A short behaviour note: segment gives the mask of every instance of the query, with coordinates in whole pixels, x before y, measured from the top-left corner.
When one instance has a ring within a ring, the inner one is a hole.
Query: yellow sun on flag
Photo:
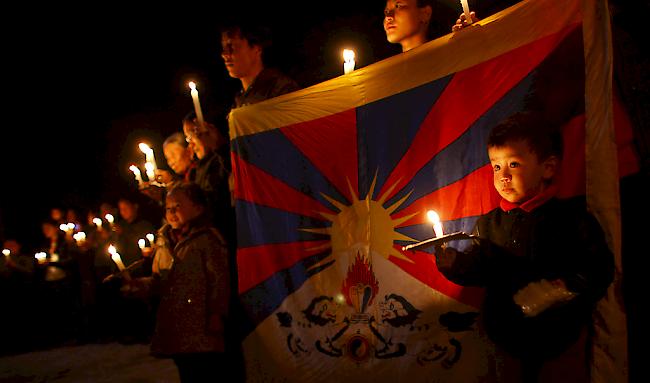
[[[333,223],[329,228],[310,228],[300,229],[309,232],[330,235],[332,256],[353,249],[366,248],[369,252],[379,254],[386,258],[393,256],[411,262],[413,262],[393,246],[395,240],[416,241],[411,238],[396,231],[395,228],[415,215],[411,214],[394,220],[391,214],[411,195],[409,193],[389,207],[384,208],[383,204],[391,193],[393,186],[376,201],[370,198],[374,193],[376,181],[376,174],[368,193],[364,199],[360,199],[348,181],[349,190],[353,200],[351,205],[343,204],[324,194],[321,195],[340,210],[338,214],[321,213],[321,215]],[[319,263],[327,262],[326,258]]]

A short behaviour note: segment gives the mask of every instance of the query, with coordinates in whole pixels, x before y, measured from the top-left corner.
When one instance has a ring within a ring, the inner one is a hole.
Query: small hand
[[[467,21],[467,19],[464,13],[461,13],[455,24],[452,27],[452,32],[455,32],[460,30],[469,25],[470,25]],[[470,15],[472,22],[478,22],[479,20],[476,15],[475,12],[471,11]]]

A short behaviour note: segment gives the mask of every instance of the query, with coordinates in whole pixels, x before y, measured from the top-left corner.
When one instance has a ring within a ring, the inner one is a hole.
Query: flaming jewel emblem
[[[347,276],[342,285],[342,293],[345,297],[347,303],[353,306],[358,314],[362,314],[371,305],[374,298],[378,292],[378,282],[368,261],[358,252],[354,262],[348,269]]]

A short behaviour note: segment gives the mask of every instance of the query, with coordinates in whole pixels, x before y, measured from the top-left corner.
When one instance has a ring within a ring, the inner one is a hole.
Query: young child
[[[229,291],[229,278],[228,257],[226,244],[220,233],[211,225],[207,215],[207,201],[201,188],[195,183],[182,183],[173,187],[166,196],[166,219],[168,223],[159,230],[154,257],[152,277],[132,280],[131,291],[143,290],[158,294],[160,298],[151,349],[153,355],[174,358],[182,382],[218,381],[225,365],[224,322],[228,313]]]
[[[577,200],[560,200],[554,197],[558,189],[554,183],[562,151],[560,134],[532,112],[515,114],[494,128],[488,139],[488,153],[493,172],[493,183],[502,198],[501,205],[478,219],[475,233],[479,238],[468,251],[461,252],[449,247],[435,249],[438,268],[450,280],[460,285],[485,287],[486,294],[482,316],[487,334],[495,343],[521,362],[522,382],[537,382],[547,374],[557,373],[551,381],[589,381],[586,336],[586,332],[595,303],[603,296],[613,279],[614,263],[598,222],[587,211],[585,205]],[[557,366],[570,363],[564,371],[559,371]]]

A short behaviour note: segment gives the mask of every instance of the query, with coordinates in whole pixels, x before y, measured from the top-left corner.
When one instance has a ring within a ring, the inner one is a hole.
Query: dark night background
[[[137,192],[132,173],[127,170],[130,163],[143,164],[144,157],[136,147],[141,140],[153,144],[159,166],[166,167],[160,144],[166,136],[181,129],[181,118],[193,108],[186,82],[191,79],[198,83],[204,114],[222,118],[240,83],[228,77],[220,57],[219,26],[235,14],[259,20],[274,30],[276,65],[305,87],[339,76],[342,72],[341,50],[346,46],[356,49],[357,69],[398,53],[400,48],[386,41],[382,25],[384,0],[333,2],[284,1],[272,2],[231,1],[227,2],[128,3],[101,1],[73,4],[59,2],[43,4],[23,3],[2,10],[7,22],[2,23],[3,47],[3,120],[0,156],[3,175],[0,193],[0,240],[17,237],[28,253],[43,240],[40,225],[54,206],[77,208],[82,214],[106,201],[115,205],[121,195],[139,195],[146,214],[161,214],[155,205]],[[637,265],[648,251],[640,243],[646,234],[642,226],[627,224],[638,218],[647,221],[647,177],[650,165],[650,58],[644,30],[650,7],[647,0],[633,1],[609,1],[612,14],[616,82],[635,126],[636,142],[642,165],[641,179],[621,184],[631,198],[622,200],[624,253],[634,256],[623,257],[631,348],[644,347],[639,333],[646,326],[637,295],[646,290],[644,268]],[[439,0],[433,16],[441,35],[448,33],[461,9],[459,0]],[[470,8],[483,18],[503,9],[516,1],[469,0]],[[632,376],[640,377],[644,368],[640,355],[631,354]]]
[[[341,49],[352,46],[357,54],[357,69],[398,53],[400,48],[386,41],[382,25],[384,0],[337,2],[186,2],[182,4],[99,2],[90,5],[48,4],[31,10],[22,5],[5,15],[14,22],[3,26],[5,39],[4,116],[2,161],[3,173],[0,213],[0,238],[17,238],[29,249],[41,240],[40,223],[54,206],[96,210],[102,201],[114,203],[124,194],[138,195],[132,173],[127,170],[130,163],[142,164],[145,156],[136,149],[140,139],[153,144],[159,166],[166,167],[160,143],[166,136],[181,129],[180,119],[193,108],[186,81],[192,79],[198,83],[204,113],[218,119],[224,115],[239,84],[237,80],[229,78],[221,61],[219,27],[234,15],[259,20],[273,29],[275,65],[306,87],[339,76],[342,72]],[[648,111],[638,105],[648,105],[647,53],[641,50],[641,24],[638,18],[648,6],[645,0],[644,7],[617,1],[615,19],[625,57],[627,80],[630,105],[647,141]],[[447,33],[462,8],[458,0],[439,0],[433,16],[441,35]],[[513,1],[470,0],[470,7],[483,18],[504,8]],[[147,198],[140,195],[144,210],[158,214]]]

